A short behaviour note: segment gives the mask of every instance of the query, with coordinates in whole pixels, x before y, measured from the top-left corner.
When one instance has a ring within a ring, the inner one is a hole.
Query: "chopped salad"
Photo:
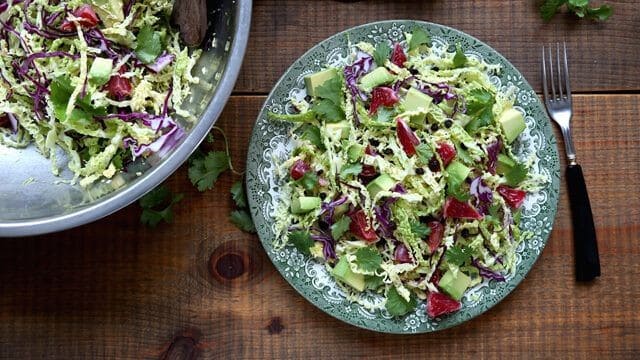
[[[392,316],[400,316],[412,311],[423,300],[430,318],[458,311],[467,290],[485,280],[505,281],[515,268],[517,246],[531,234],[520,230],[520,209],[528,193],[535,192],[547,179],[529,172],[531,161],[521,161],[514,154],[513,145],[526,127],[523,114],[514,107],[515,89],[500,91],[489,78],[500,71],[500,67],[464,53],[459,43],[453,51],[431,42],[428,32],[417,28],[400,43],[357,43],[347,66],[331,67],[305,77],[306,99],[290,99],[294,109],[287,114],[269,113],[273,120],[293,123],[291,134],[294,147],[290,157],[278,166],[284,186],[282,206],[276,212],[276,247],[290,244],[321,261],[352,301],[358,301],[362,292],[372,292],[384,297],[382,305]]]
[[[202,82],[190,73],[202,51],[188,49],[180,43],[178,33],[168,25],[173,4],[172,0],[10,0],[0,3],[0,143],[21,148],[34,143],[42,154],[51,159],[53,173],[60,173],[56,148],[61,148],[68,159],[68,167],[83,187],[102,179],[111,179],[135,159],[155,154],[160,157],[175,146],[185,133],[176,116],[192,121],[194,117],[181,106],[191,92],[190,86]]]

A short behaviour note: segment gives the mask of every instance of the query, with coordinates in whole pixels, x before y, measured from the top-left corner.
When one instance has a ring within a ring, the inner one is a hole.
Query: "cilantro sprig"
[[[373,57],[375,62],[378,66],[383,66],[390,55],[392,50],[390,46],[384,41],[382,41],[377,44],[373,53]]]
[[[385,307],[389,313],[393,316],[401,316],[406,314],[413,310],[416,306],[417,302],[414,296],[411,296],[409,301],[406,300],[400,295],[395,287],[391,287],[387,293],[387,299],[385,305]]]
[[[587,18],[587,19],[603,21],[608,19],[612,15],[613,11],[612,7],[608,4],[604,4],[600,6],[590,6],[590,0],[545,0],[540,9],[540,14],[544,21],[550,21],[560,9],[562,7],[566,5],[567,10],[580,18]]]
[[[428,33],[420,27],[416,27],[413,31],[410,38],[408,46],[409,46],[409,51],[412,51],[416,49],[420,46],[424,44],[431,47],[431,39]]]
[[[311,110],[319,117],[328,122],[338,122],[346,119],[344,111],[344,93],[342,89],[342,77],[336,76],[326,81],[316,89],[318,100]]]
[[[445,257],[448,262],[457,266],[461,266],[471,258],[471,249],[465,247],[461,247],[458,245],[454,245],[445,252]]]
[[[142,212],[140,218],[141,223],[150,227],[155,227],[162,221],[167,223],[171,223],[173,219],[173,213],[172,209],[173,205],[182,200],[184,194],[172,194],[170,190],[165,185],[161,185],[148,193],[139,200],[139,204],[142,208]]]
[[[379,252],[372,248],[368,247],[359,248],[355,253],[356,258],[355,263],[358,267],[364,271],[375,271],[380,268],[380,266],[382,263],[382,258]]]

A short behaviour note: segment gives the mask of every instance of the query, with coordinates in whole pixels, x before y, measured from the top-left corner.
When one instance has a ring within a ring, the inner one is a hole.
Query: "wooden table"
[[[346,325],[314,308],[286,283],[267,258],[256,236],[240,232],[227,219],[233,202],[227,192],[237,177],[226,173],[213,190],[201,194],[188,182],[185,166],[168,180],[169,188],[186,196],[176,209],[174,223],[149,230],[139,223],[140,208],[135,204],[100,221],[68,231],[37,237],[0,240],[0,358],[217,358],[294,359],[367,357],[400,358],[449,358],[458,354],[476,358],[640,358],[640,300],[640,183],[640,14],[636,0],[613,1],[615,13],[609,21],[599,24],[560,15],[547,25],[539,19],[536,0],[490,1],[385,1],[375,0],[356,2],[277,0],[256,0],[250,41],[242,71],[233,95],[218,123],[231,138],[234,163],[243,168],[250,131],[266,94],[292,61],[317,42],[340,30],[375,20],[400,18],[421,19],[452,26],[483,40],[508,58],[540,92],[539,59],[541,43],[567,40],[575,94],[574,136],[579,160],[585,172],[597,228],[603,276],[591,284],[576,284],[573,271],[572,232],[566,190],[563,181],[557,219],[547,246],[526,280],[506,299],[480,317],[452,329],[432,334],[398,336],[375,333]]]

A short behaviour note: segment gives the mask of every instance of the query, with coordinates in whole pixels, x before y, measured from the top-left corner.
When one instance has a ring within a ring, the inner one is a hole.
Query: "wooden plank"
[[[351,327],[325,314],[298,295],[279,275],[265,255],[257,237],[239,231],[226,219],[232,206],[227,190],[238,177],[225,173],[214,190],[199,194],[189,183],[184,166],[167,181],[169,186],[186,197],[175,209],[175,223],[148,230],[139,224],[140,210],[136,204],[95,223],[56,234],[27,238],[0,240],[0,358],[251,358],[341,358],[362,357],[399,358],[452,357],[456,354],[480,358],[636,358],[640,350],[640,316],[637,310],[640,270],[640,195],[640,130],[634,117],[640,112],[640,95],[576,96],[575,100],[574,133],[578,158],[583,167],[595,215],[604,276],[591,285],[574,283],[572,260],[572,236],[566,192],[562,187],[558,214],[550,241],[526,280],[500,304],[478,318],[449,330],[427,335],[403,336],[380,334]],[[233,96],[218,123],[230,136],[234,163],[242,169],[251,127],[265,97]]]
[[[614,14],[607,22],[580,21],[571,15],[558,15],[549,23],[544,23],[540,17],[538,9],[540,1],[525,0],[503,1],[494,0],[486,1],[341,1],[257,0],[254,5],[251,33],[245,61],[235,91],[245,93],[267,93],[292,62],[318,42],[338,32],[354,26],[374,21],[390,19],[414,19],[428,21],[453,27],[472,35],[487,43],[506,57],[519,69],[536,90],[540,90],[540,53],[542,44],[566,40],[569,50],[574,91],[580,92],[607,91],[638,91],[640,84],[640,37],[636,36],[640,24],[636,0],[614,1]]]

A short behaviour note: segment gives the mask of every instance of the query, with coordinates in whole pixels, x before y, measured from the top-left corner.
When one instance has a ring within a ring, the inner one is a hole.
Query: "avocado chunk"
[[[446,169],[448,176],[449,183],[457,185],[462,184],[469,174],[471,169],[460,162],[456,160],[453,160]]]
[[[348,148],[347,152],[348,158],[350,162],[355,162],[361,159],[364,154],[365,148],[364,146],[356,143],[357,144],[353,144]]]
[[[394,76],[384,67],[379,67],[365,75],[360,79],[360,83],[361,87],[365,92],[369,92],[375,87],[385,84],[389,83],[394,80]]]
[[[294,214],[302,214],[307,213],[319,207],[321,203],[321,199],[318,197],[314,197],[302,196],[292,200],[291,205],[291,212]]]
[[[406,111],[424,111],[428,109],[432,103],[432,98],[425,94],[415,88],[408,89],[408,91],[403,102]]]
[[[364,291],[365,287],[365,279],[363,274],[358,274],[353,272],[350,267],[348,261],[345,256],[342,256],[332,271],[332,274],[339,280],[359,291]]]
[[[334,123],[325,123],[325,127],[328,137],[335,141],[346,138],[348,138],[351,128],[347,120]]]
[[[503,175],[507,173],[516,165],[515,161],[508,156],[504,154],[500,153],[497,157],[496,170],[497,173]]]
[[[88,77],[90,81],[94,84],[98,86],[105,84],[110,78],[111,73],[113,69],[113,60],[109,59],[97,57],[94,60],[88,73]]]
[[[459,301],[462,297],[464,293],[471,283],[470,277],[458,270],[455,276],[451,270],[448,270],[441,278],[438,285],[443,291],[454,299]]]
[[[327,81],[338,76],[336,69],[331,68],[326,70],[325,70],[309,75],[304,78],[306,89],[309,96],[315,97],[317,88],[324,84]]]
[[[392,179],[388,174],[382,174],[376,178],[367,185],[367,189],[372,199],[381,191],[389,191],[392,187],[396,185],[396,181]]]
[[[512,108],[503,111],[498,120],[498,121],[502,128],[505,138],[508,143],[512,143],[524,130],[526,126],[522,113]]]
[[[124,19],[124,14],[123,10],[124,8],[122,0],[90,0],[90,3],[92,3],[92,9],[94,10],[106,27],[112,27],[116,24],[122,22]]]

